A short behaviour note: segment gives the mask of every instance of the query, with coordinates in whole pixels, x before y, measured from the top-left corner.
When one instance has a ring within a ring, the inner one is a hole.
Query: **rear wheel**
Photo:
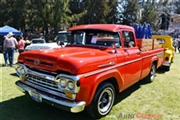
[[[145,77],[146,82],[153,82],[155,78],[156,68],[155,64],[153,63],[151,67],[150,72],[146,78]]]
[[[112,107],[114,103],[115,95],[115,91],[114,87],[111,83],[107,82],[106,82],[102,84],[98,87],[98,88],[93,99],[91,104],[90,105],[86,107],[86,109],[88,113],[89,114],[93,117],[98,119],[99,118],[100,118],[108,114],[112,108]]]

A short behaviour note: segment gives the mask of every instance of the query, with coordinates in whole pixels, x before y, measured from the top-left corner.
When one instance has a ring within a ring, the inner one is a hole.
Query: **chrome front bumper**
[[[72,102],[60,99],[57,99],[46,95],[42,93],[37,92],[40,97],[39,101],[36,102],[42,102],[46,103],[55,107],[57,107],[66,111],[72,112],[73,113],[77,113],[83,111],[85,108],[86,102],[82,101],[78,102]],[[24,84],[22,83],[24,82],[18,81],[15,83],[19,89],[23,92],[28,92],[31,97],[32,95],[32,91],[34,91],[34,89]]]

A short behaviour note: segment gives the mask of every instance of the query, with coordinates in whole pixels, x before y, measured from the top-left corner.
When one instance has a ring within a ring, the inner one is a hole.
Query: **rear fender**
[[[154,61],[157,69],[158,66],[157,65],[158,57],[157,56],[153,56],[151,60],[151,63],[149,67],[151,70],[152,63],[154,63]],[[161,62],[160,64],[162,64]]]
[[[172,63],[174,55],[174,51],[168,50],[166,50],[165,53],[164,57],[164,61],[171,63]]]

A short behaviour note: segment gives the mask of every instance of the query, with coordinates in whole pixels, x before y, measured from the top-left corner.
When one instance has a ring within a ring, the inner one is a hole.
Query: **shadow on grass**
[[[9,75],[14,76],[18,77],[19,76],[15,73],[12,73]]]
[[[85,110],[83,112],[77,113],[73,113],[67,112],[44,103],[38,103],[31,99],[31,98],[28,94],[26,95],[25,95],[8,100],[0,103],[0,110],[1,108],[0,115],[2,120],[95,120],[87,114]],[[117,104],[130,95],[135,91],[140,88],[141,85],[146,84],[144,81],[140,81],[121,93],[118,93],[117,96],[115,103],[116,104]]]
[[[120,93],[117,93],[116,97],[115,104],[117,104],[123,100],[124,99],[131,95],[131,94],[137,90],[141,87],[141,85],[151,84],[152,83],[148,83],[144,80],[140,80],[140,81],[136,83],[130,87],[128,88],[124,91]],[[156,74],[164,74],[166,71],[162,68],[161,67],[156,70]]]
[[[51,106],[43,103],[38,103],[31,99],[31,97],[27,95],[23,95],[25,96],[22,96],[12,99],[0,103],[0,110],[1,108],[0,115],[2,120],[93,120],[93,118],[92,118],[84,111],[80,113],[73,113],[67,112],[57,108]]]
[[[128,88],[122,92],[121,93],[117,93],[116,96],[115,104],[117,104],[129,96],[134,92],[140,88],[142,86],[140,85],[150,84],[148,83],[143,80],[140,81]]]
[[[163,67],[159,67],[156,71],[156,73],[161,74],[163,74],[168,71],[165,71]]]
[[[77,113],[73,113],[67,112],[49,105],[42,103],[38,103],[31,99],[31,98],[28,94],[26,95],[25,95],[8,100],[0,103],[0,110],[1,108],[0,115],[2,120],[95,120],[87,114],[85,110],[83,112]],[[143,85],[149,84],[142,80],[141,80],[121,93],[118,93],[115,102],[115,104],[117,104],[128,97],[129,96]],[[14,73],[13,73],[10,75],[16,76],[18,76]]]
[[[0,63],[0,67],[9,67],[9,65],[1,64]]]

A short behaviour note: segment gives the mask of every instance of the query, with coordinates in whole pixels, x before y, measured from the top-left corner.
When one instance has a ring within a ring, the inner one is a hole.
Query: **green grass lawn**
[[[180,60],[180,53],[176,53],[174,63],[173,63],[169,72],[163,72],[159,70],[157,72],[156,77],[154,82],[149,84],[145,84],[144,82],[139,82],[118,95],[117,93],[117,98],[115,104],[113,108],[109,114],[100,120],[142,120],[147,116],[144,115],[156,115],[154,118],[161,120],[180,120]],[[34,101],[28,96],[27,96],[16,88],[15,82],[18,78],[15,73],[15,69],[12,67],[6,66],[8,67],[1,67],[4,62],[2,53],[0,55],[0,79],[1,77],[0,84],[0,119],[3,120],[92,120],[92,118],[88,116],[85,111],[80,113],[75,114],[64,111],[53,107],[46,104],[40,104]],[[16,53],[15,60],[14,64],[17,59],[18,53]],[[142,118],[136,118],[140,116]]]

